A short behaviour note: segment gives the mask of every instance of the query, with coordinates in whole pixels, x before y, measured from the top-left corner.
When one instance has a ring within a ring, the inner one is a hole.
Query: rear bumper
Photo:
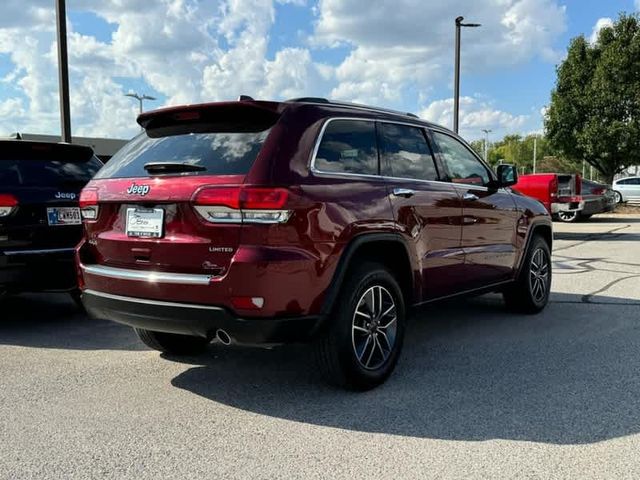
[[[58,248],[54,249],[24,250],[8,250],[0,253],[0,288],[11,291],[70,291],[77,288],[77,277],[74,256],[75,250],[71,248]]]
[[[321,325],[321,317],[271,318],[238,318],[222,307],[169,302],[136,298],[109,294],[86,289],[82,296],[82,301],[87,311],[93,318],[113,321],[133,327],[147,330],[212,338],[218,329],[223,329],[231,337],[233,342],[241,344],[276,344],[308,341]]]
[[[615,202],[611,203],[604,200],[595,200],[593,201],[586,201],[583,211],[581,213],[584,215],[590,215],[609,212],[615,210]]]

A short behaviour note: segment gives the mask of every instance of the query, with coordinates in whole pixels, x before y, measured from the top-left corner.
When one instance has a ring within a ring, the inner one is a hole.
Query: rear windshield
[[[190,133],[152,138],[145,131],[136,137],[118,152],[98,174],[95,178],[113,178],[144,177],[149,175],[144,166],[148,163],[164,162],[175,163],[185,163],[204,167],[201,171],[187,173],[191,175],[227,175],[246,174],[254,163],[271,129],[258,132],[247,132]]]
[[[0,185],[32,187],[61,186],[84,186],[99,170],[102,166],[102,162],[95,157],[91,157],[85,161],[75,161],[71,162],[35,159],[0,159]]]

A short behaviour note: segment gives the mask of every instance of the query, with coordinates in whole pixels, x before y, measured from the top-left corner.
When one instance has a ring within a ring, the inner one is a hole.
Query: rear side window
[[[147,163],[161,162],[184,163],[200,166],[204,170],[188,173],[192,175],[229,175],[246,174],[254,163],[271,129],[258,132],[184,133],[175,135],[152,138],[145,131],[136,137],[118,152],[98,174],[95,178],[113,178],[144,177],[150,175],[144,168]]]
[[[380,123],[378,126],[380,134],[380,150],[383,172],[386,175],[400,178],[426,180],[438,180],[438,175],[432,153],[422,129],[405,125],[386,123]]]
[[[102,167],[102,163],[95,157],[91,157],[85,161],[68,161],[33,159],[0,159],[0,185],[5,185],[31,187],[60,186],[84,186],[98,171]]]
[[[378,175],[378,160],[375,122],[352,120],[333,120],[327,125],[315,158],[315,168],[324,172]]]

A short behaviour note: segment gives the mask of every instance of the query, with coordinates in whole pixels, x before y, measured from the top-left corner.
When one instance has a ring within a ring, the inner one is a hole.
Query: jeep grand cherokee
[[[314,98],[277,102],[255,101],[244,96],[240,101],[167,108],[142,114],[137,118],[144,131],[120,151],[85,188],[80,199],[86,234],[77,254],[84,305],[92,316],[133,326],[142,341],[155,350],[188,355],[204,349],[209,342],[267,345],[306,340],[313,345],[321,370],[331,382],[353,389],[369,389],[383,382],[393,370],[401,350],[409,308],[454,295],[501,291],[509,307],[531,313],[540,311],[548,302],[551,277],[551,220],[542,204],[507,189],[518,180],[514,167],[502,165],[495,174],[457,134],[408,114]]]

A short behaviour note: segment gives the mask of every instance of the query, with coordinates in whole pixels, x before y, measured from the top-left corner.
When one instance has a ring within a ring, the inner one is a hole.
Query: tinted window
[[[33,159],[20,160],[0,159],[0,185],[34,186],[38,187],[51,186],[84,186],[98,171],[102,167],[102,163],[94,156],[84,161],[76,161],[70,162]]]
[[[321,171],[330,172],[364,174],[374,175],[378,174],[378,160],[375,127],[375,123],[367,121],[335,120],[328,123],[323,136],[315,160],[315,168]]]
[[[476,185],[485,185],[489,182],[490,178],[487,168],[476,158],[464,144],[449,135],[433,132],[434,138],[441,153],[443,162],[448,171],[449,176],[451,181],[455,183],[462,183]]]
[[[244,133],[190,133],[152,138],[144,132],[135,138],[119,151],[98,174],[95,178],[119,178],[149,176],[144,168],[145,164],[153,162],[172,162],[193,164],[204,167],[203,171],[188,173],[192,175],[223,175],[246,174],[253,164],[270,130],[260,132]]]
[[[402,178],[426,180],[437,180],[438,176],[431,150],[427,142],[422,129],[410,126],[387,123],[380,123],[378,126],[380,134],[380,154],[385,175]]]

